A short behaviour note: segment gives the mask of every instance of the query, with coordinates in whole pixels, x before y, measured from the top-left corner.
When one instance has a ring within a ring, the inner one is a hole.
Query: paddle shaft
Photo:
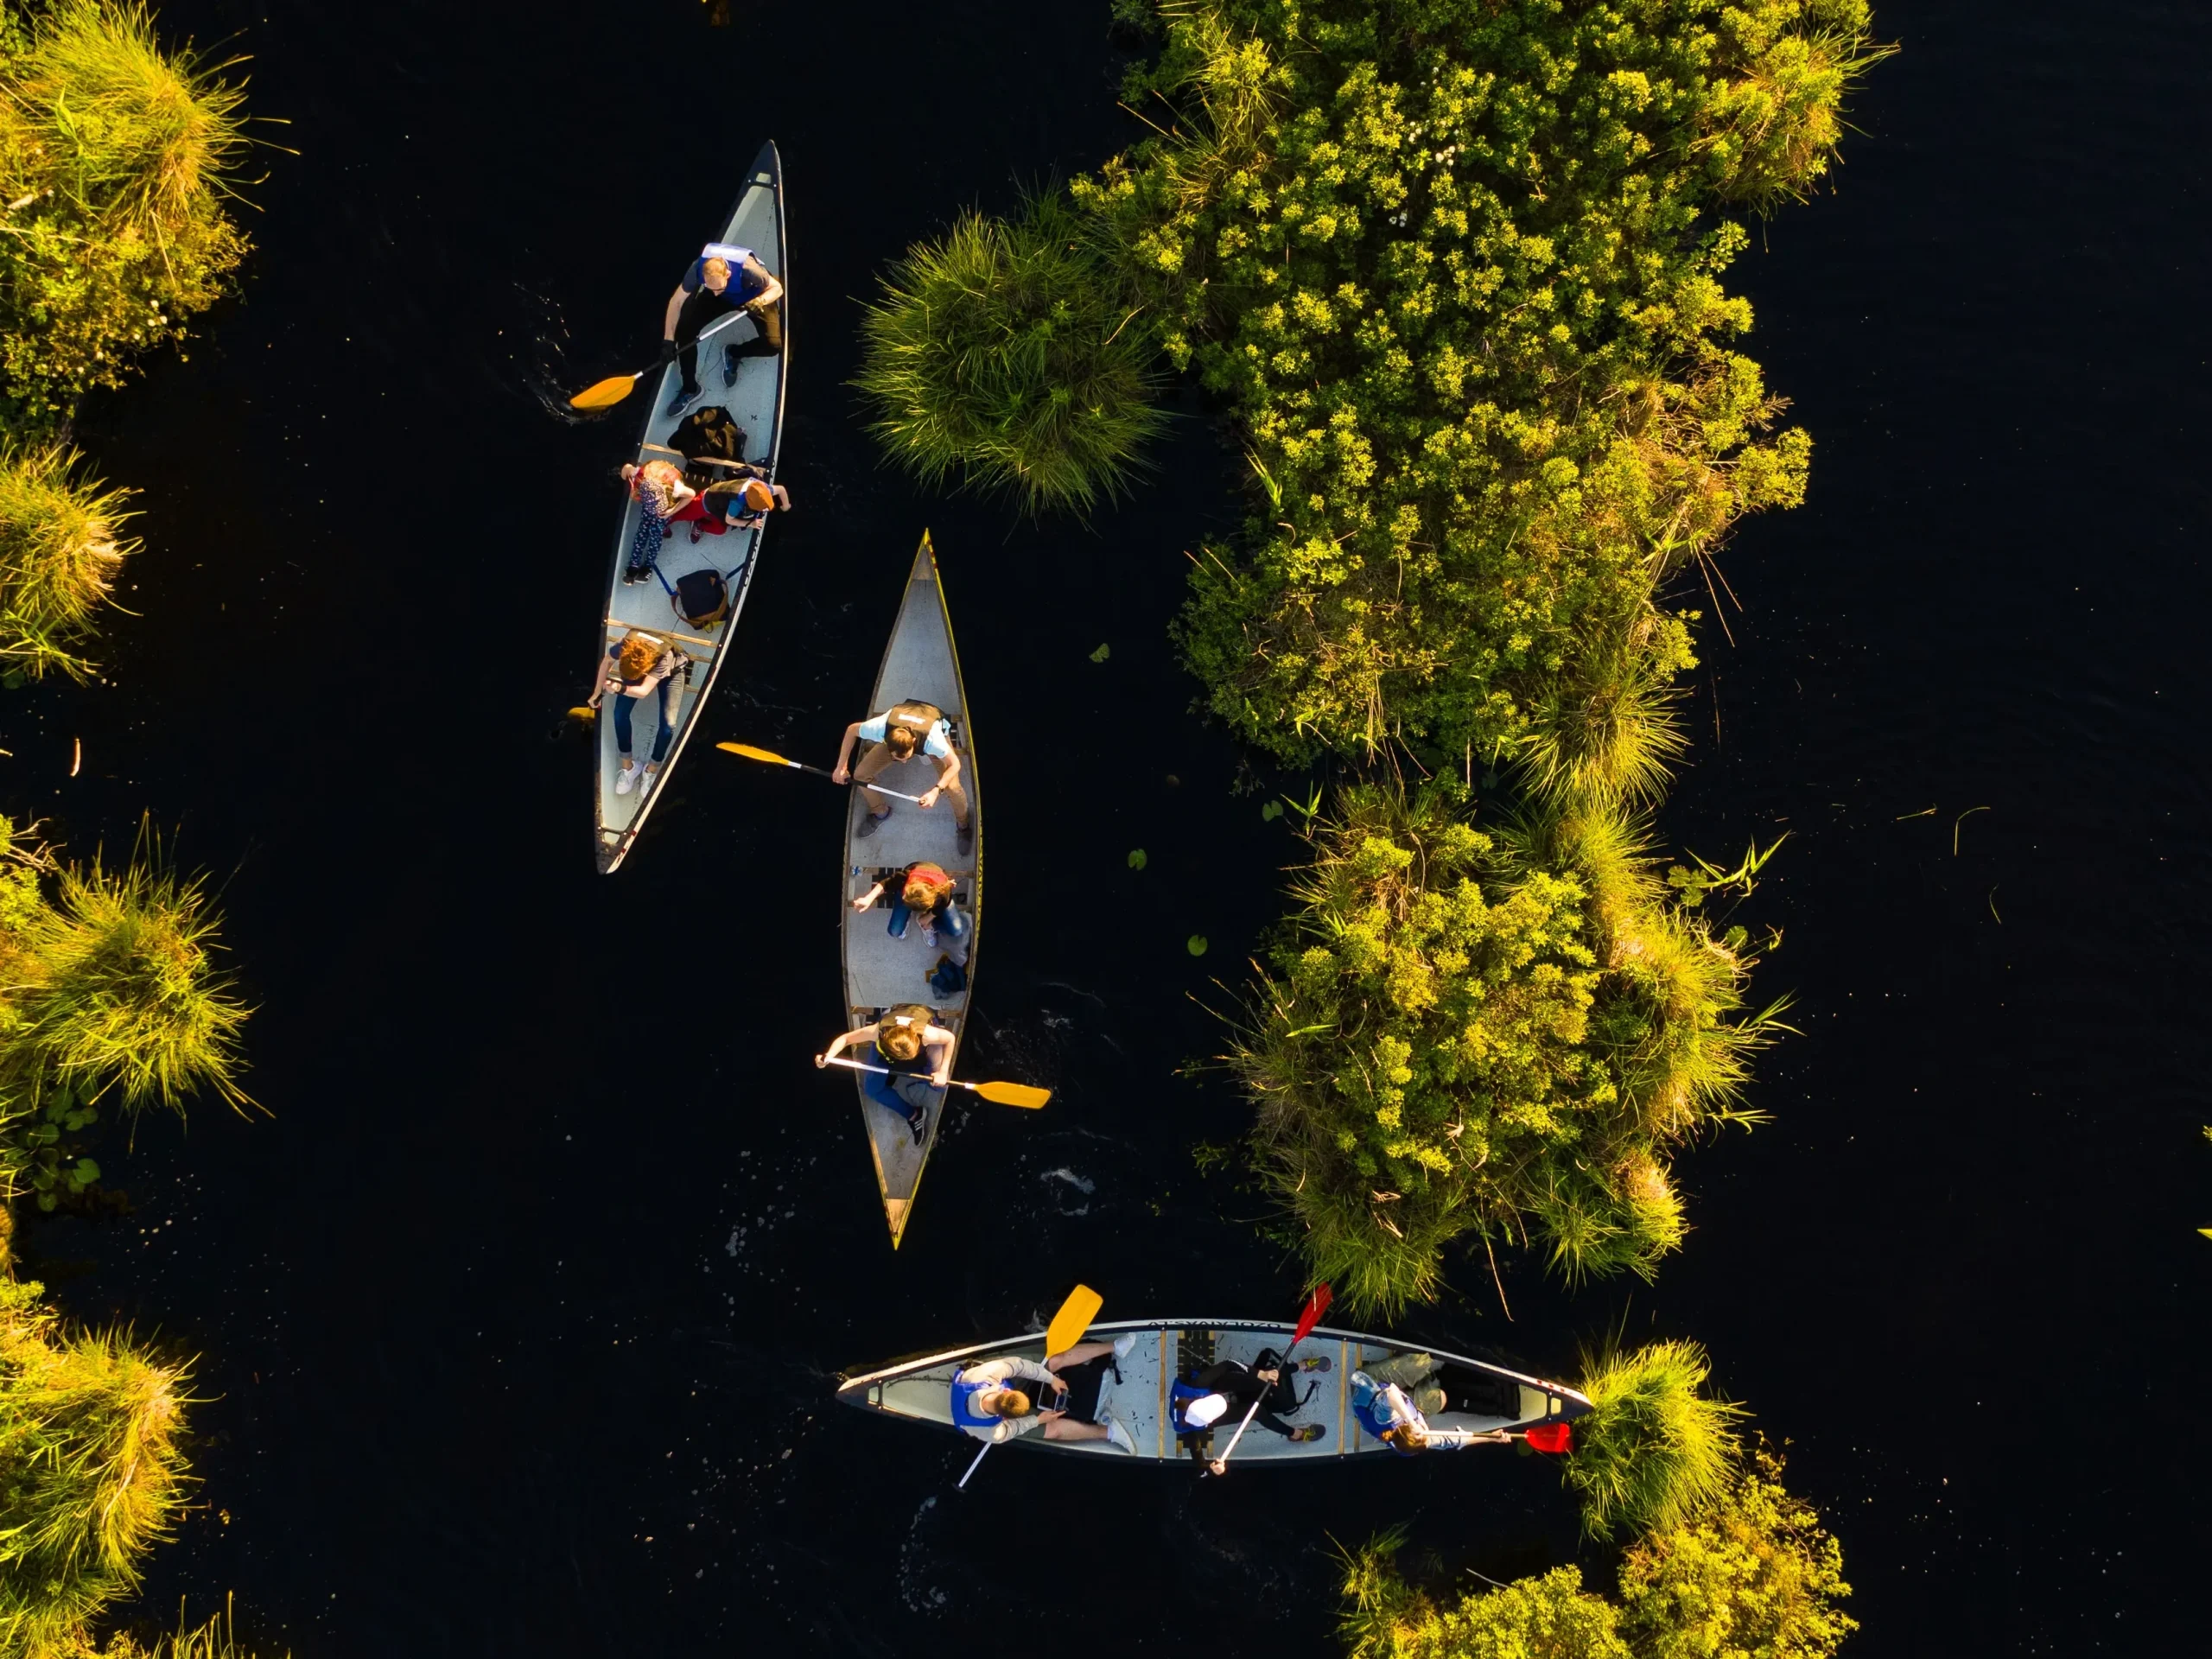
[[[890,1076],[903,1075],[892,1071],[889,1068],[875,1066],[831,1056],[825,1064]],[[956,1086],[972,1090],[976,1090],[979,1085],[954,1079],[947,1079],[947,1085],[932,1084],[931,1086]]]
[[[1221,1454],[1220,1460],[1225,1462],[1231,1454],[1255,1415],[1264,1395],[1259,1399],[1255,1399],[1228,1446]],[[1210,1469],[1201,1473],[1211,1473]]]
[[[1103,1300],[1088,1287],[1079,1283],[1066,1299],[1046,1332],[1046,1359],[1074,1344],[1099,1311]],[[955,1489],[963,1490],[995,1441],[985,1441]]]
[[[702,343],[710,336],[749,314],[741,308],[702,329],[690,344],[693,348]],[[653,365],[640,370],[632,376],[632,381],[665,365],[658,361]],[[676,344],[671,339],[667,344]]]
[[[823,777],[836,781],[835,773],[831,770],[785,760],[781,763],[791,768]],[[875,790],[878,793],[917,804],[920,803],[920,797],[884,788],[872,784],[858,785],[859,787]]]
[[[957,1484],[956,1490],[963,1490],[991,1448],[993,1442],[985,1442]]]
[[[1329,1303],[1325,1285],[1309,1302],[1294,1330],[1293,1338],[1281,1357],[1281,1365],[1287,1369],[1292,1353],[1295,1348],[1311,1332]],[[1265,1396],[1264,1392],[1252,1405],[1218,1460],[1224,1463],[1233,1452],[1255,1414]],[[1212,1472],[1209,1468],[1201,1471],[1202,1476]]]

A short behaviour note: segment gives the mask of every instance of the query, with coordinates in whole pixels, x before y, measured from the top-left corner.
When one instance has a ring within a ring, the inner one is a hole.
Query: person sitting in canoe
[[[657,459],[642,464],[628,463],[620,469],[620,475],[640,509],[639,525],[628,555],[623,578],[625,584],[639,582],[655,569],[670,524],[682,518],[700,517],[699,492],[685,481],[680,470],[671,462]]]
[[[1351,1403],[1356,1416],[1370,1434],[1405,1456],[1432,1449],[1462,1449],[1480,1444],[1510,1444],[1513,1436],[1504,1430],[1480,1432],[1467,1428],[1436,1428],[1429,1427],[1425,1413],[1442,1413],[1449,1404],[1443,1390],[1431,1381],[1440,1364],[1430,1355],[1406,1354],[1354,1371],[1350,1378]]]
[[[664,314],[663,358],[680,363],[682,385],[665,411],[671,417],[683,414],[702,394],[696,373],[696,341],[702,329],[715,318],[742,308],[752,318],[757,331],[754,340],[724,346],[722,378],[725,386],[734,386],[740,361],[748,356],[779,354],[784,342],[779,302],[785,291],[779,280],[762,265],[752,249],[710,242],[693,262],[670,297]]]
[[[875,1025],[857,1028],[834,1038],[815,1064],[823,1068],[848,1047],[868,1046],[858,1056],[862,1065],[882,1069],[860,1072],[866,1096],[900,1116],[906,1123],[918,1147],[924,1139],[931,1106],[941,1099],[947,1086],[956,1039],[954,1033],[931,1023],[930,1010],[917,1004],[890,1008]]]
[[[968,798],[960,781],[961,760],[952,745],[944,711],[927,702],[911,701],[899,703],[882,715],[848,725],[832,774],[833,781],[860,783],[869,813],[855,831],[861,839],[874,835],[893,810],[890,800],[867,785],[888,766],[911,759],[918,751],[931,761],[937,772],[938,783],[921,795],[918,804],[925,809],[934,807],[940,794],[949,798],[953,805],[958,851],[965,856],[975,847]],[[855,745],[860,740],[874,745],[855,766],[849,766]]]
[[[1096,1396],[1107,1364],[1127,1356],[1136,1342],[1134,1332],[1111,1340],[1079,1342],[1061,1353],[1047,1356],[1043,1363],[1013,1357],[969,1363],[954,1372],[950,1384],[953,1423],[975,1439],[996,1445],[1041,1428],[1046,1440],[1062,1441],[1107,1440],[1126,1453],[1137,1449],[1126,1427],[1109,1409],[1103,1423],[1086,1420],[1097,1412]],[[1058,1403],[1039,1411],[1031,1393],[1013,1385],[1024,1381],[1052,1391]]]
[[[608,646],[588,702],[596,709],[611,682],[620,694],[614,710],[614,729],[623,766],[614,785],[617,796],[626,796],[634,788],[649,788],[668,752],[683,682],[676,677],[691,659],[680,649],[645,630],[632,628],[620,642]],[[632,755],[632,702],[658,693],[658,725],[650,758],[641,776]]]
[[[955,878],[934,862],[911,862],[898,876],[887,931],[892,938],[905,938],[911,922],[918,918],[925,949],[944,948],[944,959],[926,976],[934,993],[949,997],[964,988],[970,923],[956,903]],[[851,902],[852,910],[863,912],[886,893],[887,883],[880,880]]]
[[[1325,1438],[1326,1430],[1319,1424],[1290,1425],[1281,1416],[1297,1412],[1304,1405],[1294,1382],[1286,1382],[1282,1360],[1270,1350],[1262,1351],[1251,1369],[1231,1360],[1209,1365],[1187,1380],[1179,1378],[1171,1384],[1169,1404],[1172,1431],[1194,1460],[1202,1458],[1201,1446],[1206,1433],[1219,1424],[1232,1432],[1256,1403],[1254,1422],[1298,1444],[1313,1443]],[[1327,1371],[1332,1366],[1326,1357],[1299,1361],[1297,1371]],[[1226,1461],[1217,1457],[1206,1465],[1216,1477],[1226,1475]]]

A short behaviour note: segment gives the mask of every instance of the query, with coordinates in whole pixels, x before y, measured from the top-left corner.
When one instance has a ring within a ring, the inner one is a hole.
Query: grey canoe
[[[1425,1353],[1443,1363],[1447,1404],[1455,1382],[1484,1409],[1447,1409],[1427,1419],[1435,1427],[1517,1430],[1584,1417],[1592,1408],[1586,1395],[1563,1385],[1465,1356],[1322,1325],[1297,1347],[1295,1359],[1328,1358],[1330,1370],[1300,1376],[1299,1385],[1319,1384],[1291,1423],[1320,1423],[1325,1433],[1316,1441],[1298,1444],[1255,1426],[1236,1447],[1236,1463],[1314,1462],[1354,1456],[1400,1455],[1367,1433],[1351,1408],[1350,1380],[1353,1370],[1402,1354]],[[1163,1462],[1185,1455],[1167,1422],[1169,1381],[1215,1359],[1251,1363],[1264,1348],[1284,1351],[1294,1332],[1290,1325],[1259,1321],[1193,1319],[1100,1323],[1086,1331],[1085,1339],[1109,1339],[1133,1332],[1138,1339],[1100,1393],[1101,1410],[1111,1410],[1129,1432],[1139,1451],[1135,1459],[1105,1441],[1050,1441],[1035,1431],[1007,1443],[1020,1447],[1129,1461]],[[1004,1356],[1043,1359],[1041,1333],[931,1353],[842,1380],[836,1397],[845,1404],[929,1425],[968,1438],[950,1421],[950,1386],[953,1373],[963,1364]],[[1207,1438],[1206,1455],[1216,1455],[1236,1431],[1232,1421]]]
[[[923,700],[944,710],[960,761],[976,836],[971,854],[958,854],[951,806],[942,800],[930,811],[894,798],[892,815],[870,838],[857,836],[866,808],[858,788],[851,791],[839,899],[846,1030],[874,1022],[889,1006],[910,1002],[931,1007],[936,1022],[953,1033],[957,1048],[973,993],[981,922],[982,811],[972,725],[948,613],[929,535],[924,531],[868,709],[872,715],[903,701]],[[925,980],[940,953],[926,948],[917,925],[902,939],[888,937],[889,896],[865,912],[854,912],[849,903],[878,880],[892,882],[908,863],[925,859],[955,877],[957,900],[971,922],[967,988],[950,999],[934,996]],[[853,1077],[893,1248],[903,1236],[926,1161],[943,1124],[943,1092],[929,1109],[923,1141],[917,1146],[904,1120],[866,1097],[860,1073]],[[919,755],[890,766],[874,780],[886,789],[919,797],[936,781],[935,767]],[[871,1061],[865,1050],[851,1058]]]
[[[672,640],[695,659],[677,705],[670,750],[652,789],[618,797],[614,789],[621,762],[610,709],[604,701],[595,732],[594,793],[597,868],[605,874],[620,868],[668,783],[723,668],[727,648],[756,571],[765,527],[690,541],[688,524],[671,525],[658,561],[662,577],[626,585],[621,579],[642,508],[627,501],[614,546],[598,652],[637,626]],[[785,346],[779,356],[742,358],[735,386],[722,386],[721,346],[754,338],[754,325],[741,317],[703,342],[698,373],[705,394],[692,410],[718,402],[748,435],[749,460],[764,462],[772,477],[779,462],[789,339],[789,300],[785,302]],[[749,247],[788,289],[790,280],[779,159],[772,142],[756,156],[728,219],[712,239]],[[696,629],[677,614],[669,590],[685,574],[712,566],[727,577],[731,613],[723,622]],[[682,459],[664,448],[678,422],[664,412],[681,382],[673,363],[650,386],[652,395],[636,461]],[[650,752],[658,706],[650,696],[632,704],[633,749],[641,766]]]

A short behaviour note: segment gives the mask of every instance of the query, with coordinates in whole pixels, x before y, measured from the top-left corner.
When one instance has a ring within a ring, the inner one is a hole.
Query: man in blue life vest
[[[1481,1432],[1464,1427],[1433,1427],[1425,1413],[1442,1414],[1449,1404],[1444,1391],[1431,1380],[1440,1363],[1427,1354],[1403,1354],[1353,1371],[1350,1378],[1352,1412],[1369,1433],[1408,1457],[1432,1449],[1453,1450],[1486,1444],[1510,1444],[1514,1437],[1505,1430]]]
[[[785,290],[778,278],[766,269],[750,248],[712,242],[695,259],[670,297],[664,315],[663,358],[680,362],[683,385],[665,411],[671,416],[682,415],[702,394],[696,372],[696,342],[702,329],[715,318],[741,308],[753,319],[756,337],[741,344],[724,343],[722,378],[726,387],[735,385],[739,362],[746,357],[775,355],[781,352],[784,336],[779,307]]]
[[[971,1363],[955,1370],[949,1387],[952,1421],[969,1436],[995,1445],[1041,1428],[1046,1440],[1071,1441],[1107,1440],[1124,1452],[1134,1453],[1137,1449],[1125,1426],[1108,1409],[1103,1423],[1084,1421],[1063,1407],[1036,1410],[1037,1398],[1014,1384],[1026,1381],[1063,1398],[1070,1392],[1071,1380],[1061,1373],[1109,1359],[1124,1358],[1135,1344],[1135,1335],[1127,1333],[1111,1341],[1081,1341],[1061,1353],[1047,1356],[1042,1364],[1016,1356]]]
[[[1278,1413],[1296,1413],[1304,1403],[1294,1385],[1284,1385],[1282,1361],[1270,1350],[1262,1351],[1252,1369],[1230,1360],[1207,1365],[1189,1380],[1179,1378],[1171,1383],[1169,1402],[1170,1429],[1194,1460],[1202,1458],[1201,1444],[1206,1433],[1218,1427],[1232,1434],[1256,1404],[1253,1422],[1297,1444],[1321,1441],[1327,1431],[1319,1424],[1290,1425]],[[1296,1363],[1298,1372],[1327,1372],[1332,1363],[1327,1357],[1317,1357]],[[1217,1477],[1227,1474],[1226,1459],[1215,1458],[1206,1466]]]

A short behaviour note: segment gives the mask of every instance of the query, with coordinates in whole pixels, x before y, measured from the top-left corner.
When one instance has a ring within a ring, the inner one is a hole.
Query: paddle
[[[719,749],[768,764],[779,766],[831,779],[835,782],[835,774],[829,770],[798,762],[768,751],[751,746],[729,742],[719,742],[715,746]],[[874,789],[879,793],[919,804],[920,797],[887,789],[870,783],[861,787]]]
[[[949,1079],[950,1085],[966,1089],[995,1103],[1034,1109],[1044,1107],[1052,1096],[1051,1090],[1006,1082],[970,1083]],[[886,1075],[899,1075],[885,1068],[833,1057],[821,1061],[824,1064]],[[1047,1351],[1060,1351],[1056,1348]]]
[[[1572,1451],[1572,1423],[1563,1421],[1537,1425],[1526,1431],[1522,1437],[1531,1450],[1548,1453],[1567,1453]]]
[[[1079,1340],[1103,1306],[1103,1297],[1086,1286],[1078,1283],[1048,1325],[1045,1341],[1045,1357],[1048,1360],[1055,1354],[1065,1352]],[[957,1491],[963,1488],[995,1442],[985,1442],[957,1485]]]
[[[1332,1301],[1332,1293],[1327,1283],[1322,1282],[1311,1294],[1294,1328],[1293,1338],[1282,1355],[1282,1363],[1287,1367],[1292,1351],[1309,1335]],[[1228,1446],[1214,1464],[1224,1465],[1255,1414],[1261,1402],[1265,1396],[1264,1392],[1253,1403]],[[1214,1471],[1211,1466],[1201,1472],[1201,1477]]]
[[[573,408],[582,410],[596,410],[612,407],[625,400],[640,378],[664,365],[664,360],[658,359],[655,364],[628,376],[610,377],[573,396],[569,401]],[[696,345],[747,313],[741,309],[702,329],[693,343]]]

